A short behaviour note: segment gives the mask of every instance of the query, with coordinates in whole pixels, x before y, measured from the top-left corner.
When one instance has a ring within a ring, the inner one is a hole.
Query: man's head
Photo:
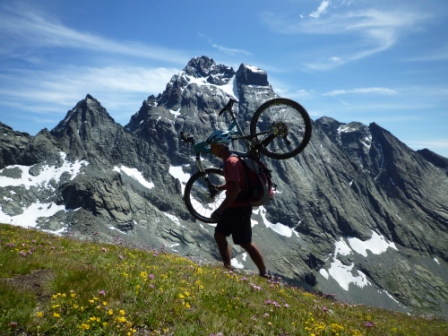
[[[226,131],[217,130],[212,133],[208,138],[206,142],[210,144],[211,151],[214,155],[223,159],[227,158],[228,156],[229,150],[228,146],[231,142],[232,141],[230,132]]]

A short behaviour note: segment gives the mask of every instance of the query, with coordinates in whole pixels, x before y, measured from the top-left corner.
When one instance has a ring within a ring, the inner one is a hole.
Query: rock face
[[[190,133],[200,142],[215,129],[226,129],[227,117],[218,117],[217,113],[231,97],[236,98],[235,113],[242,127],[247,131],[254,111],[266,100],[278,97],[269,84],[266,72],[244,63],[235,71],[204,56],[191,60],[182,72],[173,76],[163,92],[157,96],[149,96],[124,127],[116,123],[96,99],[89,95],[79,102],[52,131],[43,130],[34,137],[15,131],[0,122],[0,221],[21,226],[31,208],[42,213],[28,225],[75,236],[113,242],[123,238],[130,244],[159,247],[164,245],[170,250],[204,261],[213,261],[219,258],[213,239],[213,227],[198,222],[187,212],[182,199],[182,191],[189,176],[196,171],[193,152],[178,139],[181,131]],[[447,160],[427,150],[415,152],[377,124],[364,125],[357,122],[344,124],[327,117],[313,121],[313,137],[304,152],[292,159],[279,161],[266,159],[278,187],[274,202],[253,211],[254,240],[263,252],[269,268],[288,280],[326,292],[345,300],[402,310],[432,313],[448,316],[448,189]],[[234,263],[251,270],[254,266],[238,246],[233,246]],[[204,156],[204,164],[209,167],[222,164],[213,158]]]

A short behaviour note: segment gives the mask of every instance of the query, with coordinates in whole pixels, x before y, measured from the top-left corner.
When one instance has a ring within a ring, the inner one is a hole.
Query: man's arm
[[[229,181],[227,184],[227,188],[226,197],[218,209],[222,211],[229,207],[230,205],[234,203],[237,198],[240,191],[240,186],[239,182],[235,181]]]
[[[231,181],[227,183],[228,187],[226,194],[226,197],[218,209],[217,209],[211,214],[211,218],[215,219],[216,221],[220,221],[219,220],[222,215],[223,211],[231,205],[237,198],[240,191],[240,186],[239,182],[235,181]]]

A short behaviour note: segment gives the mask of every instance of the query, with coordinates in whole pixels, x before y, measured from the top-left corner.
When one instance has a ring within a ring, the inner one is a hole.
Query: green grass
[[[131,248],[115,245],[76,241],[33,230],[0,224],[0,335],[208,335],[221,333],[226,335],[448,335],[448,322],[440,319],[415,317],[387,310],[358,305],[352,305],[309,293],[278,281],[264,279],[257,276],[234,273],[212,265],[199,265],[188,259],[161,251]]]

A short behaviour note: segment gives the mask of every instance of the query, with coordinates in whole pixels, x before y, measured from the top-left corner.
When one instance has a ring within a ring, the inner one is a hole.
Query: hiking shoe
[[[271,278],[271,274],[269,270],[265,269],[267,270],[265,270],[261,272],[260,272],[259,276],[262,277],[267,278]]]
[[[230,271],[236,271],[236,267],[232,266],[224,266],[224,268]]]

